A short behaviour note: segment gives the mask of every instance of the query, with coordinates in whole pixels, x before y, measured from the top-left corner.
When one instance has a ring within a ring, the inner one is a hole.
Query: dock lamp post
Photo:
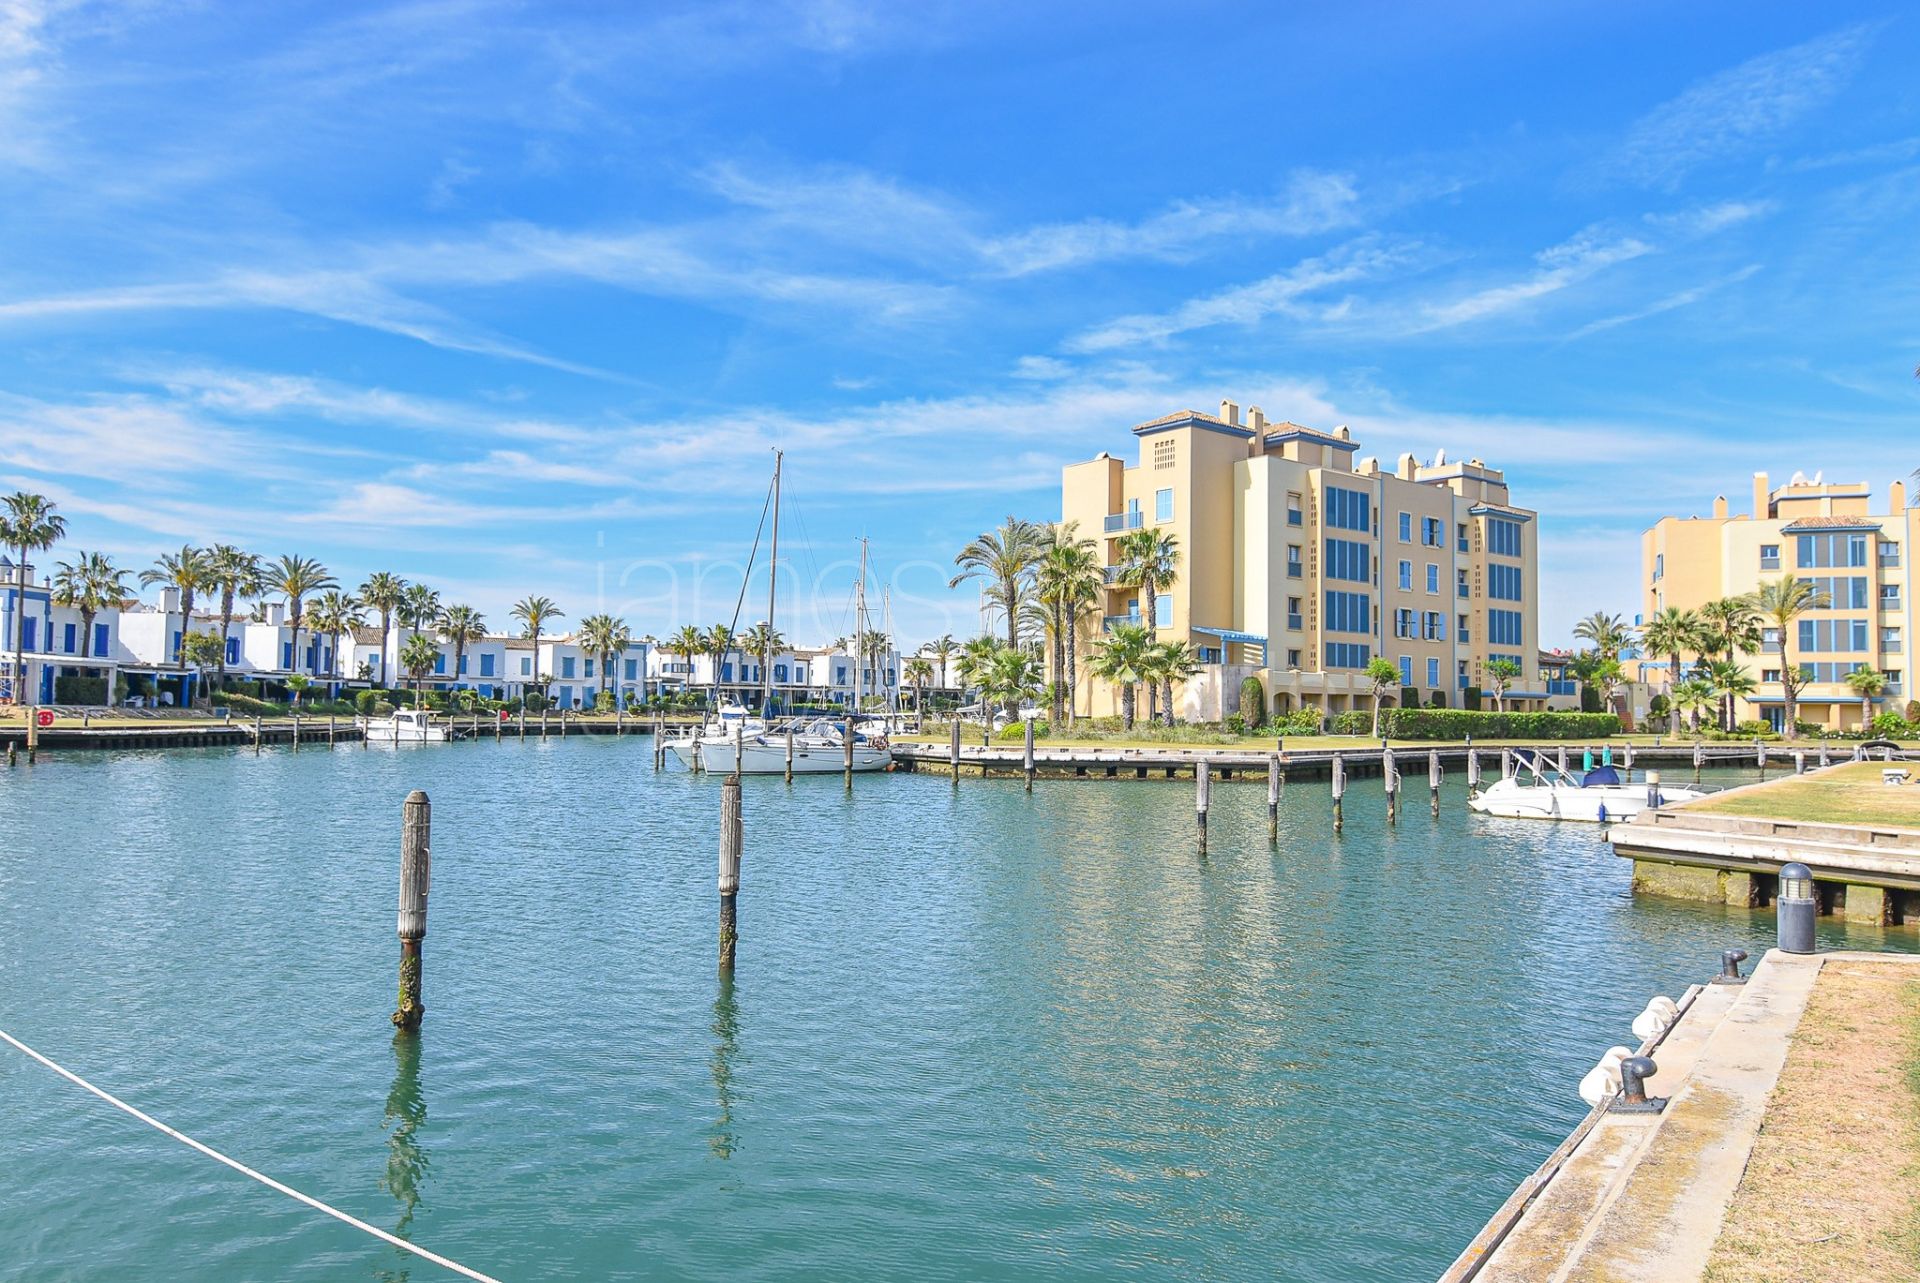
[[[1815,953],[1815,924],[1817,903],[1812,872],[1805,864],[1794,862],[1785,865],[1780,869],[1777,902],[1778,945],[1782,952],[1805,955]]]

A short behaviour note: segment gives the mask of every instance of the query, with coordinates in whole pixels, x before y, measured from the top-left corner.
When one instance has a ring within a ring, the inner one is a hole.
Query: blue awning
[[[1268,637],[1234,630],[1193,625],[1192,631],[1216,636],[1224,642],[1266,646]]]

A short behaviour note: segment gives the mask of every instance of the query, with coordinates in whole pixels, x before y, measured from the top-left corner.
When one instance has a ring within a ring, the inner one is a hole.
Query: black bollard
[[[1818,907],[1812,871],[1804,864],[1792,861],[1780,869],[1776,904],[1777,918],[1778,946],[1782,952],[1802,955],[1815,953],[1815,923]]]
[[[404,802],[398,923],[401,951],[398,1006],[391,1018],[393,1024],[404,1030],[417,1030],[424,1015],[422,975],[422,946],[427,926],[427,910],[430,879],[430,801],[425,791],[413,790]]]

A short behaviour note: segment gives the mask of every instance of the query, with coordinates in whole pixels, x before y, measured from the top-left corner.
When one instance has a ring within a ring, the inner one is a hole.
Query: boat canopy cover
[[[1612,766],[1602,765],[1587,771],[1581,781],[1581,787],[1616,786],[1622,783],[1619,774]]]

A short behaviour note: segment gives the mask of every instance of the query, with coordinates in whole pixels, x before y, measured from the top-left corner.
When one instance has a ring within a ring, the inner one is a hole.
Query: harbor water
[[[1722,947],[1765,948],[1773,915],[1634,899],[1598,828],[1471,816],[1456,772],[1436,822],[1417,787],[1390,829],[1377,780],[1355,780],[1335,838],[1325,783],[1290,785],[1270,848],[1263,785],[1215,784],[1207,855],[1195,851],[1192,782],[963,780],[921,775],[746,780],[738,975],[715,975],[718,778],[652,771],[646,738],[587,738],[388,749],[51,753],[0,778],[0,1028],[183,1132],[337,1207],[503,1280],[1337,1280],[1398,1283],[1434,1277],[1583,1113],[1575,1083],[1648,1000],[1712,975]],[[0,1046],[0,1281],[433,1279],[455,1277],[238,1176]],[[432,883],[419,1037],[393,1034],[400,801],[415,787],[432,796]],[[1822,935],[1851,947],[1912,947],[1911,933],[1831,926]]]

